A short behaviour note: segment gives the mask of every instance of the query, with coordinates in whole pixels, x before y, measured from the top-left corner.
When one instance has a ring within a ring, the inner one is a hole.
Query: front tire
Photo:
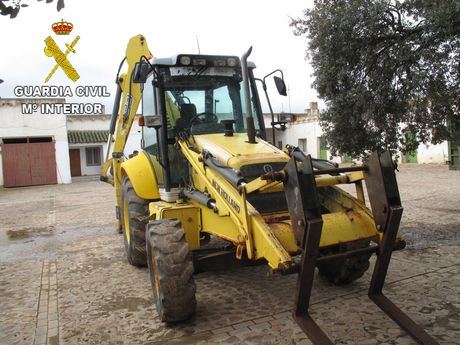
[[[165,220],[153,221],[148,224],[146,235],[147,247],[147,259],[155,305],[161,321],[166,322],[177,322],[186,320],[194,314],[196,309],[196,300],[195,296],[196,288],[193,276],[194,270],[190,249],[186,241],[184,229],[181,226],[180,221],[172,219],[163,219]]]
[[[319,275],[324,279],[335,285],[346,285],[362,277],[365,272],[367,271],[370,266],[369,260],[372,254],[365,254],[359,256],[328,262],[318,264]],[[370,246],[370,241],[360,241],[353,243],[348,243],[342,246],[342,248],[337,247],[323,251],[323,254],[337,254],[345,250],[351,250],[355,249],[366,248]]]
[[[140,267],[145,267],[147,258],[145,244],[145,231],[148,220],[149,213],[148,208],[149,201],[141,198],[136,194],[132,185],[128,177],[124,177],[121,186],[121,204],[120,202],[121,225],[124,238],[125,251],[129,262],[132,265]]]

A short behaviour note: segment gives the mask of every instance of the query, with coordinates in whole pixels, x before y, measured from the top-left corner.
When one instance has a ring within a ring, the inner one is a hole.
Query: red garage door
[[[4,139],[2,153],[3,167],[4,187],[13,187],[34,185],[53,184],[57,184],[55,149],[55,144],[49,136],[45,138],[31,138],[9,139]]]

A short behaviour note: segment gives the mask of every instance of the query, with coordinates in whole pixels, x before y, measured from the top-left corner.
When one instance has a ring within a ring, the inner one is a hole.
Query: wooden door
[[[30,161],[28,158],[28,143],[15,143],[13,144],[3,144],[3,152],[2,156],[3,164],[4,187],[11,187],[31,185],[30,165]]]
[[[29,158],[31,165],[30,171],[31,177],[31,184],[33,185],[56,184],[57,182],[56,159],[55,150],[55,142],[40,142],[38,143],[28,143]]]
[[[70,160],[71,172],[71,176],[81,176],[81,168],[80,153],[80,149],[71,149],[69,150]]]
[[[416,150],[406,152],[404,155],[404,162],[407,163],[417,163],[417,150],[415,149]],[[411,143],[413,143],[415,140],[416,142],[416,137],[414,133],[407,132],[405,135],[406,142]]]
[[[318,156],[320,159],[327,160],[327,148],[326,139],[323,137],[318,137]]]
[[[3,143],[3,163],[4,187],[14,187],[34,185],[53,184],[57,183],[56,161],[55,154],[55,142],[28,142],[24,143]]]
[[[448,141],[448,149],[449,159],[448,157],[449,163],[449,169],[454,170],[460,170],[460,125],[459,123],[459,127],[456,132],[453,133],[453,137],[451,141]]]

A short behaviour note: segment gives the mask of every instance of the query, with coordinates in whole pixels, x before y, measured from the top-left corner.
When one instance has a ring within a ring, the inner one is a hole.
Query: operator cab
[[[152,60],[149,69],[138,67],[138,71],[149,70],[143,79],[142,108],[143,116],[155,115],[161,117],[162,128],[153,128],[143,127],[142,136],[143,149],[155,156],[163,167],[171,166],[170,173],[170,187],[177,187],[182,182],[187,179],[188,169],[174,147],[177,138],[206,134],[222,133],[222,135],[233,133],[246,133],[246,108],[240,58],[233,56],[194,55],[188,54],[175,56],[168,58],[156,58]],[[248,63],[252,113],[254,117],[255,134],[265,140],[265,130],[262,112],[252,71],[255,67],[254,63]],[[169,159],[169,164],[165,163],[165,158]]]
[[[145,84],[143,93],[144,115],[147,110],[144,103],[148,103],[152,111],[156,103],[155,113],[160,114],[160,100],[148,100],[148,98],[156,98],[151,85],[154,76],[160,92],[159,97],[164,98],[169,137],[173,137],[184,131],[194,134],[224,133],[225,128],[222,121],[229,120],[235,121],[235,132],[240,133],[246,132],[245,123],[246,112],[243,91],[241,69],[239,58],[231,56],[181,55],[171,58],[161,58],[153,59],[152,64],[155,69],[156,73],[151,73]],[[264,138],[265,136],[260,105],[253,100],[252,104],[255,117],[255,126],[258,136]],[[254,64],[249,64],[250,69],[256,68]]]

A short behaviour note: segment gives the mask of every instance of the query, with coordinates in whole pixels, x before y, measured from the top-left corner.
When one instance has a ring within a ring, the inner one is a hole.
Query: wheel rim
[[[123,200],[123,219],[125,234],[126,239],[128,243],[129,245],[130,243],[130,226],[129,217],[128,202],[125,200]]]

